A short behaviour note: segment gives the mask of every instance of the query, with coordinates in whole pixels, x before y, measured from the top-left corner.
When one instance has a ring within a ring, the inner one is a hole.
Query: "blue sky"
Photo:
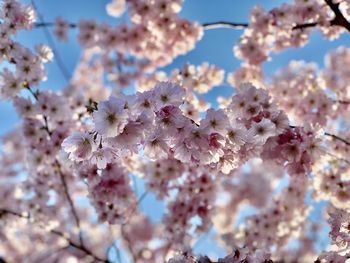
[[[171,65],[167,66],[164,70],[168,71],[181,66],[187,62],[194,64],[199,64],[206,61],[215,64],[229,72],[231,72],[239,67],[241,62],[233,56],[232,48],[241,35],[242,30],[224,29],[214,29],[205,31],[204,36],[194,50],[183,56],[178,57]],[[289,1],[273,0],[262,0],[258,1],[250,0],[239,1],[235,0],[185,0],[181,15],[189,20],[198,21],[202,23],[218,21],[247,22],[249,17],[250,9],[257,4],[269,9]],[[69,21],[76,22],[80,19],[95,19],[113,24],[117,24],[127,19],[123,17],[118,19],[108,17],[104,9],[109,0],[62,0],[58,1],[36,0],[36,4],[45,21],[52,22],[57,16],[61,16]],[[308,62],[315,62],[322,67],[325,53],[341,45],[350,46],[350,34],[344,34],[338,39],[334,41],[329,41],[323,38],[320,33],[315,32],[306,46],[299,49],[289,49],[272,56],[272,60],[265,63],[262,67],[267,77],[282,67],[286,66],[291,60],[304,60]],[[70,34],[70,40],[67,44],[55,41],[58,51],[70,73],[72,73],[80,55],[80,48],[75,37],[77,31],[73,29]],[[7,102],[0,101],[0,136],[15,128],[18,118],[11,104]],[[67,83],[55,62],[47,64],[48,80],[41,84],[40,88],[58,90],[63,88]],[[17,38],[25,45],[31,47],[39,43],[48,43],[41,28],[28,32],[23,32]],[[218,95],[228,95],[232,92],[232,88],[222,86],[216,88],[206,95],[207,99],[213,102]],[[152,196],[148,196],[143,206],[146,211],[150,211],[155,201]],[[208,242],[204,241],[198,250],[204,250],[208,248]],[[219,252],[220,250],[211,245],[212,252]],[[158,218],[161,214],[161,210],[154,211]]]

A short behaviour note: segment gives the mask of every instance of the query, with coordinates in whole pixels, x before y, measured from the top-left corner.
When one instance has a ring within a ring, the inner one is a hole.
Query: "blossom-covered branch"
[[[85,254],[90,256],[95,260],[99,262],[103,262],[107,263],[111,262],[107,259],[102,259],[95,255],[87,248],[81,243],[77,244],[72,240],[65,234],[59,231],[53,229],[49,232],[60,237],[64,239],[68,242],[69,246],[73,247],[85,253]],[[30,221],[31,218],[29,214],[25,214],[12,211],[5,209],[1,209],[0,207],[0,218],[3,216],[10,215],[25,219],[27,219],[28,223],[32,223],[35,227],[35,224]]]
[[[323,26],[325,23],[329,23],[332,26],[339,26],[343,27],[350,32],[350,22],[346,19],[342,13],[339,8],[340,4],[339,2],[336,3],[331,0],[325,0],[325,3],[329,6],[333,13],[334,13],[335,17],[327,22],[323,21],[318,22],[318,21],[313,22],[301,23],[292,26],[293,30],[306,28],[315,27],[319,25]],[[249,27],[249,23],[237,23],[225,21],[216,21],[218,22],[205,23],[201,25],[205,28],[203,29],[226,28],[243,29]],[[272,10],[272,12],[274,11],[276,10]]]
[[[127,11],[126,23],[112,25],[90,19],[69,23],[62,17],[48,24],[35,7],[12,0],[4,0],[0,8],[0,59],[6,62],[0,73],[0,98],[12,102],[21,121],[16,129],[3,137],[0,158],[1,173],[0,178],[0,261],[15,262],[103,262],[122,261],[140,263],[166,262],[170,263],[301,262],[346,262],[350,253],[349,209],[350,205],[349,155],[350,149],[349,117],[350,48],[340,47],[326,54],[324,66],[294,60],[270,76],[265,76],[263,66],[272,53],[305,45],[310,39],[311,27],[319,30],[331,41],[348,30],[345,20],[350,16],[350,1],[295,0],[266,11],[258,5],[252,9],[249,23],[224,22],[202,24],[181,17],[182,0],[112,0],[106,7],[108,15],[119,16]],[[238,43],[232,44],[235,57],[242,60],[242,64],[229,73],[219,66],[205,62],[195,65],[190,62],[167,71],[160,70],[165,66],[172,67],[174,59],[194,49],[206,28],[231,27],[244,29]],[[68,29],[76,28],[81,54],[73,75],[67,74],[68,85],[59,91],[41,90],[39,85],[50,76],[45,70],[45,64],[59,58],[49,29],[52,25],[54,34],[59,40],[68,41]],[[22,30],[29,30],[43,26],[51,48],[43,44],[28,49],[15,35]],[[208,238],[209,231],[212,240],[217,240],[226,254],[221,259],[197,254],[199,237]],[[319,249],[320,229],[326,223],[330,226],[331,251]],[[313,209],[322,200],[329,218],[321,218],[315,223]],[[161,213],[155,215],[153,205],[139,206],[146,197],[159,199]],[[223,86],[232,88],[232,94],[206,101],[207,97],[222,91]]]

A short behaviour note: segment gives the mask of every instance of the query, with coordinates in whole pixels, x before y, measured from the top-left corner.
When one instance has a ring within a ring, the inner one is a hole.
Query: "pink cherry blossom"
[[[62,146],[64,150],[68,153],[69,153],[69,158],[75,161],[82,161],[88,159],[92,156],[92,152],[96,147],[93,137],[91,134],[79,132],[76,132],[67,138],[62,142]]]
[[[270,75],[271,67],[284,60],[275,53],[294,48],[288,56],[310,41],[314,42],[314,32],[319,32],[335,46],[346,38],[350,28],[350,0],[296,0],[274,5],[268,11],[259,6],[252,7],[247,24],[230,21],[206,21],[200,23],[186,17],[188,13],[183,0],[110,0],[102,10],[112,17],[102,22],[91,17],[67,22],[66,17],[47,22],[48,16],[40,13],[35,3],[25,4],[15,0],[3,0],[0,6],[0,60],[3,64],[0,70],[0,98],[12,104],[19,121],[14,129],[1,137],[0,164],[0,262],[128,262],[143,263],[166,262],[172,263],[295,262],[347,262],[350,257],[350,192],[349,167],[350,145],[349,118],[350,48],[340,46],[326,54],[321,54],[322,49],[315,50],[317,56],[325,61],[324,65],[293,60]],[[205,33],[219,27],[241,30],[238,42],[232,43],[233,55],[243,63],[226,73],[227,66],[214,64],[215,57],[203,58],[197,51],[193,53],[201,63],[195,64],[186,54],[195,48]],[[65,70],[64,56],[49,38],[48,45],[40,43],[33,37],[30,46],[26,46],[32,32],[45,26],[45,36],[53,36],[70,44],[68,37],[76,39],[81,49],[80,56],[74,69]],[[64,87],[50,87],[44,81],[52,78],[50,61],[57,62],[66,82]],[[203,239],[215,244],[215,249],[210,245],[198,249]],[[6,118],[0,120],[1,130],[9,129]],[[118,16],[123,16],[114,23],[108,22]],[[220,255],[212,254],[220,248]],[[328,231],[330,239],[324,241]]]

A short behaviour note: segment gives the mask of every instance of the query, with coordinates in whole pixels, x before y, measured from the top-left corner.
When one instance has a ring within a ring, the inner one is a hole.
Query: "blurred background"
[[[215,29],[206,30],[203,37],[197,44],[196,48],[187,54],[176,59],[162,70],[169,72],[173,69],[181,67],[187,62],[198,65],[205,61],[222,68],[227,72],[231,72],[239,68],[241,61],[234,57],[232,48],[242,34],[242,30],[226,28]],[[262,0],[258,1],[250,0],[241,1],[233,0],[219,0],[215,1],[203,0],[185,0],[180,16],[202,23],[221,21],[240,22],[248,22],[251,8],[255,5],[261,5],[267,10],[289,1],[275,0]],[[36,0],[35,3],[39,12],[46,22],[53,22],[58,15],[75,24],[81,19],[96,19],[99,23],[103,21],[115,25],[128,20],[126,14],[117,19],[107,15],[105,7],[109,0],[62,0],[58,1],[50,0]],[[313,32],[309,43],[301,48],[285,50],[281,53],[272,55],[271,60],[263,64],[264,73],[267,78],[276,71],[285,66],[292,60],[303,60],[307,62],[316,62],[322,69],[324,62],[324,55],[329,51],[342,45],[350,46],[350,34],[342,34],[340,38],[334,41],[325,40],[319,32]],[[72,75],[80,55],[81,50],[76,37],[77,30],[71,28],[67,44],[54,39],[56,49],[63,61],[64,66],[68,69],[69,74]],[[0,136],[16,128],[19,119],[11,103],[0,101]],[[55,61],[45,65],[48,73],[48,80],[40,85],[39,89],[46,89],[59,90],[67,85],[67,81]],[[42,28],[36,28],[29,32],[21,32],[18,36],[18,41],[29,47],[33,47],[39,43],[50,44]],[[154,222],[160,221],[163,211],[163,205],[156,200],[151,193],[143,200],[141,207],[147,214],[151,214]],[[195,246],[196,252],[207,253],[209,246],[212,254],[220,257],[224,252],[210,238],[210,233]],[[218,86],[204,96],[215,108],[217,95],[226,96],[231,95],[233,91],[232,87],[226,86]],[[323,232],[324,240],[320,240],[320,249],[327,243],[327,232]],[[315,209],[313,218],[317,219],[320,215],[320,210]],[[21,1],[27,3],[31,1]],[[244,214],[240,216],[244,218]]]

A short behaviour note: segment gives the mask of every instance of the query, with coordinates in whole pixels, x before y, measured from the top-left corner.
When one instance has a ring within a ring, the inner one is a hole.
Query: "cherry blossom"
[[[327,40],[336,40],[339,36],[350,32],[350,0],[294,0],[266,10],[258,6],[252,7],[248,24],[223,21],[201,23],[182,17],[183,0],[110,0],[105,9],[108,15],[123,18],[119,24],[101,22],[90,18],[72,22],[60,17],[45,22],[34,4],[24,4],[14,0],[4,0],[0,6],[0,61],[5,64],[0,71],[0,98],[11,103],[20,120],[16,128],[1,138],[0,159],[0,238],[0,262],[125,262],[145,263],[164,262],[172,263],[295,262],[347,262],[350,258],[350,176],[349,88],[350,49],[342,46],[319,56],[325,59],[324,65],[301,61],[291,61],[269,76],[264,69],[275,53],[302,46],[313,40],[310,36],[314,30],[320,31]],[[233,43],[233,55],[242,61],[242,65],[227,73],[221,66],[201,60],[197,65],[190,61],[175,68],[173,61],[194,49],[207,30],[223,26],[243,31],[237,43]],[[62,66],[57,48],[49,41],[49,45],[36,42],[30,47],[23,44],[18,36],[23,31],[29,34],[41,27],[61,41],[76,39],[82,50],[75,69],[67,71]],[[47,89],[43,82],[52,77],[47,62],[57,62],[67,82],[63,89]],[[222,255],[213,255],[209,245],[203,255],[197,248],[203,238],[215,243],[222,251]],[[227,85],[233,94],[223,96],[220,90]],[[321,243],[327,231],[331,239]],[[207,98],[213,94],[220,94],[209,102]],[[7,128],[6,120],[0,120],[1,126]],[[161,212],[156,216],[158,202]],[[151,198],[158,200],[149,205]]]

